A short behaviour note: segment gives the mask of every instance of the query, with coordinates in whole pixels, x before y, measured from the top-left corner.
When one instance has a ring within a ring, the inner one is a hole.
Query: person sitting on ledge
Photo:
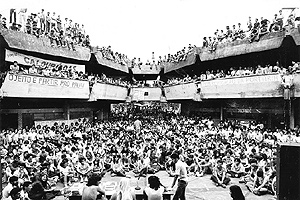
[[[20,68],[17,61],[14,61],[12,66],[11,64],[10,67],[10,71],[13,73],[18,73],[20,70]]]

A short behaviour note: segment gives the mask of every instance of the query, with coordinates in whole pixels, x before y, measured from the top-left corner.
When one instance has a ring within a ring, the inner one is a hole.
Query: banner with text
[[[193,99],[195,95],[197,92],[197,85],[193,82],[191,83],[180,84],[178,85],[168,86],[164,88],[165,92],[165,93],[167,100],[187,99]]]
[[[52,68],[62,68],[67,67],[67,68],[76,66],[76,71],[85,73],[85,65],[72,64],[68,63],[64,63],[55,61],[47,60],[31,56],[8,50],[6,50],[6,55],[5,60],[9,62],[13,62],[16,61],[20,64],[27,66],[32,66],[34,63],[36,67],[44,69],[45,68],[51,67]]]
[[[65,79],[61,79],[30,75],[16,74],[12,74],[8,73],[3,84],[1,88],[3,92],[3,97],[16,97],[39,98],[68,98],[85,99],[89,99],[89,82],[85,81]]]
[[[97,83],[93,85],[91,97],[93,94],[94,98],[94,99],[111,100],[120,100],[125,101],[125,100],[127,96],[128,89],[125,87],[114,85],[102,83]]]
[[[201,97],[205,99],[208,98],[251,98],[274,97],[282,97],[282,93],[280,89],[282,80],[281,75],[277,74],[271,74],[267,75],[257,75],[246,77],[240,77],[223,79],[209,80],[200,82],[201,92]]]
[[[160,101],[160,100],[162,93],[161,88],[154,88],[146,87],[142,88],[136,87],[138,88],[132,88],[132,100],[135,101]]]

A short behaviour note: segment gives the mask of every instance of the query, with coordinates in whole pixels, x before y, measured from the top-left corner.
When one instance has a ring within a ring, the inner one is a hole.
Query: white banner
[[[194,99],[195,95],[197,92],[197,85],[193,82],[191,83],[186,83],[177,85],[169,86],[165,87],[165,93],[167,100],[187,99]]]
[[[65,79],[51,78],[47,77],[30,75],[16,74],[10,74],[8,73],[3,84],[1,88],[3,91],[3,97],[16,97],[39,98],[68,98],[89,99],[89,82],[87,81],[75,80]]]
[[[32,66],[34,63],[37,68],[43,68],[43,69],[48,67],[55,68],[62,68],[67,67],[67,68],[76,66],[75,70],[79,72],[81,71],[81,72],[85,73],[85,65],[81,65],[75,64],[65,63],[49,60],[47,60],[31,56],[8,50],[6,50],[6,55],[5,60],[9,62],[13,62],[16,61],[20,64],[27,66]]]
[[[141,88],[139,87],[135,88],[136,87],[132,88],[132,93],[131,91],[132,96],[132,100],[135,101],[160,101],[160,100],[162,93],[161,88],[152,87],[154,88],[149,87],[145,87]]]
[[[96,99],[113,100],[120,100],[125,101],[127,96],[128,89],[127,88],[122,86],[112,85],[104,83],[96,83],[93,85],[92,92],[92,93]]]
[[[43,127],[43,126],[47,126],[52,127],[54,124],[55,123],[59,124],[58,125],[58,126],[62,125],[63,122],[66,125],[71,125],[71,123],[75,123],[74,124],[80,120],[78,119],[71,119],[69,120],[50,120],[38,121],[34,121],[35,126],[38,126],[39,125]],[[82,120],[85,118],[79,118]]]

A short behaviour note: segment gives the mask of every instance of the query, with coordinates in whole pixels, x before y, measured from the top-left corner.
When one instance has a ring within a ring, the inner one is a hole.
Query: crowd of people
[[[24,66],[19,66],[18,62],[14,61],[12,65],[10,65],[10,68],[9,73],[20,74],[37,75],[41,76],[57,78],[73,79],[78,80],[87,80],[88,78],[87,74],[82,72],[82,71],[77,70],[76,66],[66,66],[60,65],[41,67],[42,66],[37,66],[33,63],[30,67]]]
[[[111,46],[107,46],[109,47],[105,47],[97,48],[97,51],[101,53],[103,58],[109,60],[113,62],[124,66],[128,66],[130,62],[130,60],[127,56],[127,55],[121,53],[115,52],[111,49]]]
[[[281,66],[278,61],[274,66],[269,64],[264,66],[258,65],[255,67],[245,67],[231,68],[228,70],[206,70],[205,73],[198,75],[191,76],[187,74],[183,78],[179,78],[177,77],[168,79],[166,85],[174,85],[193,82],[198,82],[208,80],[220,79],[224,78],[243,77],[254,75],[280,74],[283,75],[298,73],[300,72],[300,62],[298,62],[292,61],[292,64],[286,68],[286,67]]]
[[[52,126],[43,126],[39,125],[20,129],[1,130],[0,147],[3,181],[8,183],[3,192],[3,197],[8,198],[14,194],[15,189],[28,199],[37,199],[33,196],[46,195],[48,190],[58,182],[62,182],[66,187],[77,181],[86,181],[91,174],[97,174],[101,176],[106,173],[111,173],[111,175],[127,177],[129,171],[133,171],[138,177],[147,174],[153,174],[160,170],[164,170],[171,176],[175,175],[174,163],[171,158],[173,154],[177,154],[179,160],[185,164],[188,176],[210,176],[213,183],[217,186],[226,187],[232,178],[240,178],[240,182],[245,184],[253,194],[261,195],[268,193],[272,194],[276,193],[275,184],[276,154],[275,147],[278,142],[300,142],[299,129],[291,130],[268,130],[261,124],[251,122],[246,125],[234,120],[225,120],[215,123],[211,118],[195,116],[191,117],[182,116],[168,111],[146,112],[138,109],[135,113],[114,113],[109,121],[90,121],[86,119],[79,119],[74,123],[68,124],[55,122]]]
[[[189,43],[188,47],[184,47],[182,50],[178,51],[174,54],[169,54],[164,56],[159,56],[157,60],[157,58],[155,58],[155,52],[152,52],[151,57],[151,59],[148,59],[144,64],[141,59],[141,58],[134,57],[133,59],[129,59],[127,55],[121,53],[115,52],[112,50],[111,46],[105,47],[96,47],[97,51],[101,53],[102,57],[107,60],[109,60],[115,63],[132,68],[136,68],[140,70],[147,68],[147,70],[159,70],[160,66],[165,63],[177,63],[181,61],[185,61],[186,60],[188,55],[192,53],[194,53],[194,49],[197,47],[190,44]]]
[[[50,13],[48,10],[47,14],[44,9],[37,13],[29,13],[27,8],[23,8],[18,10],[14,9],[10,9],[10,14],[9,23],[7,23],[7,19],[0,14],[0,24],[3,28],[35,35],[36,37],[40,37],[49,38],[51,46],[62,47],[68,48],[70,50],[76,51],[75,45],[91,48],[90,39],[88,34],[86,34],[84,25],[71,21],[73,20],[68,18],[62,19],[60,15],[56,15],[56,12]]]
[[[238,23],[238,25],[232,25],[232,29],[230,26],[226,26],[226,30],[221,30],[217,29],[214,33],[214,35],[209,37],[204,37],[202,47],[207,48],[212,52],[214,52],[219,44],[227,43],[232,42],[238,40],[243,40],[247,39],[251,42],[258,41],[260,37],[266,34],[271,32],[275,32],[292,29],[296,27],[296,22],[299,23],[300,19],[295,17],[294,8],[287,18],[283,16],[282,10],[279,10],[279,13],[274,15],[274,17],[271,21],[263,17],[259,20],[257,17],[253,22],[250,16],[247,23],[247,28],[245,29],[242,28],[241,23]]]

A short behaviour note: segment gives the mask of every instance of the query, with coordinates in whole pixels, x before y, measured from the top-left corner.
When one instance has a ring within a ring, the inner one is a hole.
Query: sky
[[[232,27],[233,24],[241,23],[242,27],[246,27],[246,23],[250,15],[253,19],[264,17],[271,20],[275,14],[282,8],[293,7],[300,7],[300,0],[253,0],[249,1],[239,0],[146,0],[39,0],[1,0],[0,13],[4,16],[9,17],[9,10],[12,8],[18,9],[23,8],[27,8],[29,13],[38,13],[42,9],[61,15],[62,20],[66,17],[70,18],[75,22],[85,25],[86,33],[90,35],[92,46],[111,46],[113,51],[123,53],[132,59],[133,57],[140,58],[145,62],[147,59],[151,59],[151,53],[155,51],[155,57],[163,56],[169,53],[173,54],[190,44],[201,46],[203,36],[212,36],[216,29],[224,29],[227,25]]]

